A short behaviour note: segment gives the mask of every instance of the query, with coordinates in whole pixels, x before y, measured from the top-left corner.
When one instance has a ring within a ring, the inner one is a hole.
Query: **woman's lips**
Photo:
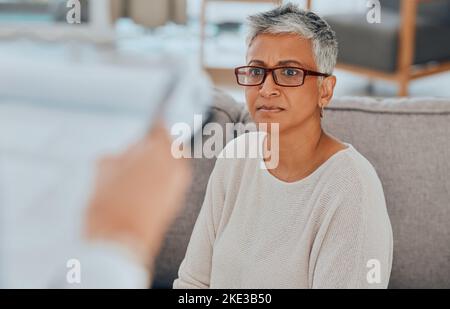
[[[257,108],[257,111],[265,113],[279,113],[283,111],[284,111],[284,109],[279,107],[271,107],[264,106]]]

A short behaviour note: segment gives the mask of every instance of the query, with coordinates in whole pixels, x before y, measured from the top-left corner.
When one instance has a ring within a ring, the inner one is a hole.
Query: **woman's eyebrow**
[[[252,63],[265,66],[265,65],[264,61],[258,60],[250,60],[252,61],[248,62],[248,65],[251,65]]]
[[[304,64],[296,60],[282,60],[284,61],[280,61],[279,60],[278,65],[282,65],[295,64],[300,66],[304,66]]]
[[[305,65],[296,60],[282,60],[277,63],[277,65],[282,65],[295,64],[302,67]],[[258,60],[254,59],[256,60],[251,60],[248,64],[248,65],[255,64],[259,65],[266,66],[265,62],[260,60]]]

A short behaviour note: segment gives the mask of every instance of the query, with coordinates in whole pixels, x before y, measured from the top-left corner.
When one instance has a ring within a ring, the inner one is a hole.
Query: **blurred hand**
[[[99,161],[96,187],[87,214],[87,236],[89,240],[97,240],[116,241],[132,250],[140,261],[146,265],[155,257],[160,248],[166,231],[180,209],[184,195],[190,182],[190,166],[186,159],[174,159],[171,153],[171,139],[163,125],[159,123],[146,138],[131,147],[121,155],[106,157]]]

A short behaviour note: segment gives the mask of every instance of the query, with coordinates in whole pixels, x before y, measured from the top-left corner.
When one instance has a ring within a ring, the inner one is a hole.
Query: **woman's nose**
[[[266,78],[259,91],[261,96],[266,97],[271,97],[278,96],[280,93],[278,86],[275,82],[271,73],[268,73]]]

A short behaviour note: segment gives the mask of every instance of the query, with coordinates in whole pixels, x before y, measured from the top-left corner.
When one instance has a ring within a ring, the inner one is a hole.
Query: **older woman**
[[[266,133],[265,145],[273,138],[279,138],[279,162],[274,169],[260,169],[261,159],[218,159],[209,181],[204,202],[191,237],[185,258],[179,269],[179,278],[173,283],[176,288],[387,288],[392,262],[392,232],[381,184],[373,166],[350,144],[341,142],[327,134],[321,128],[323,109],[332,99],[336,79],[332,74],[337,58],[337,43],[335,35],[326,22],[312,12],[305,12],[291,3],[249,18],[250,33],[248,43],[247,66],[235,69],[238,83],[245,86],[247,106],[255,123],[279,123],[279,135],[275,137],[268,129]],[[246,141],[256,144],[261,133],[253,132],[240,136],[226,147],[239,146]]]

